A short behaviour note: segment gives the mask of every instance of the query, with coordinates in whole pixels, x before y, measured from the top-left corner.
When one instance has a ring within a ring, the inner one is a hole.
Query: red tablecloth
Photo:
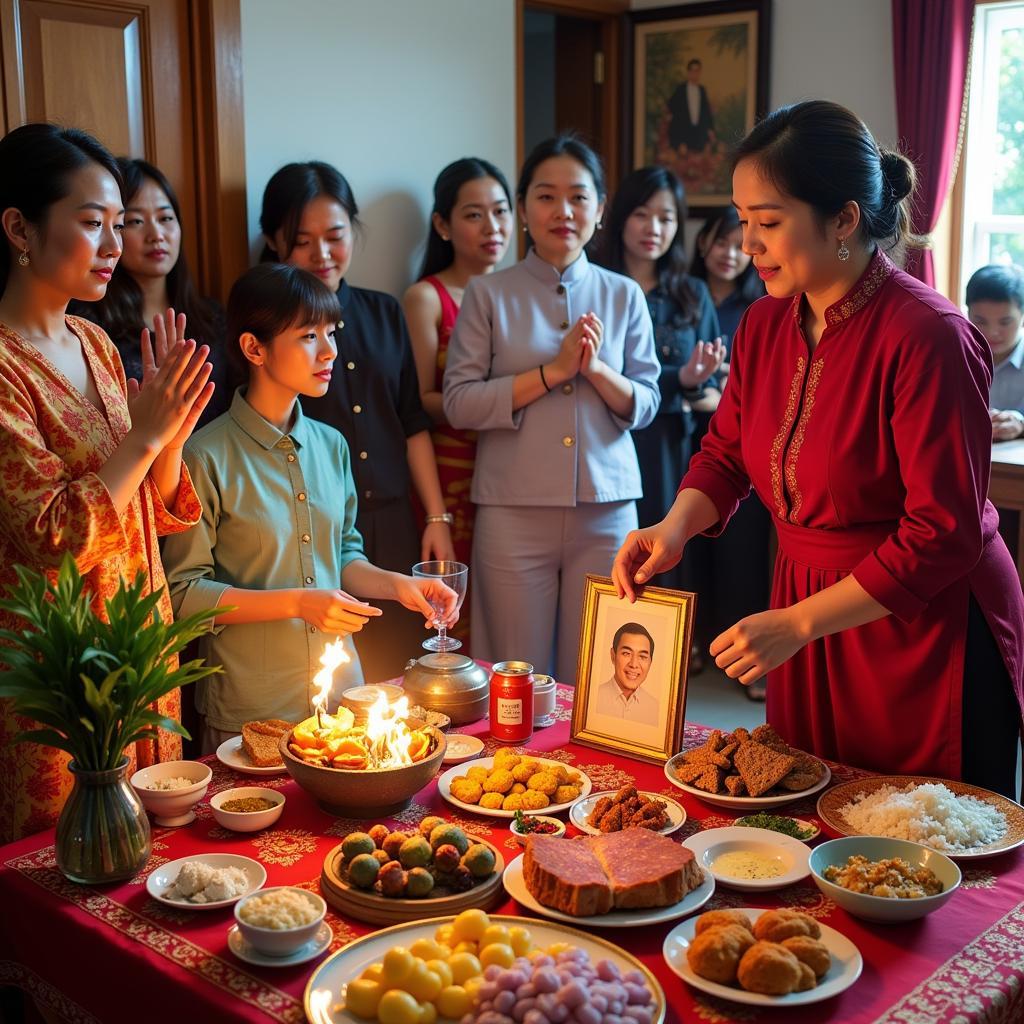
[[[247,835],[222,830],[213,819],[206,799],[197,807],[198,819],[182,829],[154,829],[153,854],[144,872],[128,883],[99,889],[67,882],[55,867],[52,831],[0,848],[0,983],[16,984],[70,1021],[144,1021],[148,1024],[218,1021],[301,1022],[303,986],[319,961],[291,968],[257,968],[237,960],[227,948],[226,933],[233,920],[231,909],[181,912],[150,899],[144,887],[148,872],[174,858],[204,852],[235,852],[259,860],[267,869],[269,885],[293,884],[316,890],[324,857],[345,834],[367,824],[327,816],[288,776],[241,777],[214,760],[210,795],[229,786],[257,784],[280,789],[288,796],[283,816],[272,831]],[[795,906],[843,932],[859,947],[865,962],[863,977],[846,993],[817,1005],[785,1012],[742,1006],[696,994],[669,970],[661,955],[662,940],[675,923],[632,929],[604,929],[601,934],[639,956],[661,980],[669,1007],[668,1021],[769,1021],[787,1024],[821,1022],[911,1024],[1024,1021],[1024,862],[1016,852],[965,867],[963,889],[945,907],[920,921],[900,926],[874,926],[846,915],[808,882],[757,898],[720,888],[708,906]],[[631,783],[681,799],[690,817],[680,835],[732,823],[735,818],[669,786],[660,767],[568,743],[571,689],[559,687],[558,723],[535,734],[526,749],[554,756],[589,774],[597,791]],[[507,820],[464,815],[442,801],[433,782],[393,822],[412,826],[428,813],[439,813],[503,847],[510,861],[520,850],[506,829]],[[328,912],[334,934],[333,951],[374,928]],[[814,801],[789,806],[786,812],[813,819]],[[687,726],[686,745],[702,742],[706,727]],[[864,774],[832,764],[834,782]],[[510,898],[497,912],[525,914]],[[487,736],[486,721],[463,730]],[[498,745],[488,738],[487,754]]]

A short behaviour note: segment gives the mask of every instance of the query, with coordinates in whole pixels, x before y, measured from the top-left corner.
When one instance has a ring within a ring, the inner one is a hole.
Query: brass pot
[[[483,719],[488,714],[490,673],[466,655],[448,652],[430,654],[410,661],[406,667],[403,686],[411,701],[425,709],[442,713],[450,717],[453,725],[462,725]]]
[[[437,773],[445,754],[447,743],[442,732],[411,718],[408,723],[410,729],[425,729],[434,735],[436,746],[431,756],[412,764],[393,768],[351,770],[322,767],[308,763],[295,756],[288,748],[291,733],[281,736],[279,747],[287,771],[303,789],[317,800],[323,810],[340,817],[371,818],[389,816],[409,805],[413,796],[431,782]]]

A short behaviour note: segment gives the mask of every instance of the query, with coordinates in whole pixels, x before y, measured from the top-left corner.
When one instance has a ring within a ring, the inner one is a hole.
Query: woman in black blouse
[[[399,302],[388,294],[349,285],[345,278],[351,264],[353,232],[359,225],[357,206],[349,184],[339,171],[325,162],[289,163],[273,175],[264,192],[260,224],[267,243],[262,260],[283,262],[312,272],[338,293],[343,315],[335,336],[338,352],[328,393],[320,399],[302,399],[304,413],[338,428],[349,444],[359,502],[357,522],[367,556],[372,564],[406,574],[418,560],[454,559],[449,516],[445,511],[430,434],[432,422],[422,406],[410,342]],[[408,659],[417,655],[424,635],[422,617],[397,609],[371,622],[354,638],[368,684],[400,675]],[[409,496],[413,487],[427,513],[422,528],[415,522]]]
[[[144,160],[121,157],[117,160],[124,184],[122,196],[125,207],[122,252],[103,299],[93,303],[72,303],[68,311],[101,325],[116,345],[127,377],[142,380],[141,331],[165,315],[169,307],[186,317],[186,336],[210,347],[211,379],[217,386],[198,423],[202,425],[224,412],[230,404],[233,388],[225,347],[225,323],[223,306],[211,299],[201,297],[194,286],[182,248],[181,210],[177,195],[161,170]]]

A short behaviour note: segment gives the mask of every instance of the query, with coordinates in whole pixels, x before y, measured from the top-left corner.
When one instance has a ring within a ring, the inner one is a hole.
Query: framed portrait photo
[[[628,17],[626,57],[631,66],[625,80],[632,100],[627,102],[625,139],[630,140],[629,167],[661,165],[673,171],[684,184],[691,215],[704,216],[711,208],[731,202],[730,151],[766,112],[769,78],[770,0],[722,0],[631,12]]]
[[[612,579],[587,574],[585,588],[577,680],[571,724],[571,741],[661,764],[680,749],[684,726],[687,675],[696,601],[696,594],[648,586],[634,604],[618,597]]]

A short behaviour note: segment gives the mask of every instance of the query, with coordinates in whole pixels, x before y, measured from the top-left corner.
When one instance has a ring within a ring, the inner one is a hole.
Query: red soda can
[[[533,735],[533,691],[534,681],[532,664],[520,661],[507,661],[495,664],[490,682],[490,726],[492,736],[507,743],[523,743]]]

